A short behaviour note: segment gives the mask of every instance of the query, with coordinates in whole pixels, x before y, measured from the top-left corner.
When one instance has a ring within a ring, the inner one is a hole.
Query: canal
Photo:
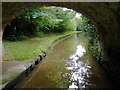
[[[17,87],[18,88],[106,88],[110,87],[109,88],[113,87],[113,85],[110,81],[108,77],[106,76],[105,72],[96,61],[95,61],[90,52],[88,49],[87,45],[88,39],[89,37],[86,36],[81,33],[77,34],[75,34],[65,39],[54,46],[50,48],[49,52],[46,58],[38,64],[38,65]]]

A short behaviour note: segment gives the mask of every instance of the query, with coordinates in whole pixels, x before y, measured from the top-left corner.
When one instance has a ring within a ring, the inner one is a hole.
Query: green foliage
[[[91,21],[84,16],[79,17],[81,18],[76,18],[76,12],[70,9],[68,9],[64,10],[64,9],[60,7],[56,7],[52,6],[53,7],[44,7],[35,9],[31,11],[28,11],[21,15],[17,17],[9,23],[4,32],[3,39],[10,40],[10,41],[14,41],[23,40],[32,37],[38,37],[42,38],[47,34],[60,33],[68,31],[76,30],[76,26],[77,28],[77,30],[82,31],[86,34],[91,36],[89,37],[91,37],[89,41],[89,48],[91,51],[94,57],[99,61],[100,59],[99,60],[100,53],[98,51],[98,36],[95,32],[95,28],[94,27],[90,22]]]
[[[101,57],[101,53],[98,51],[98,47],[99,35],[96,33],[94,25],[92,25],[89,19],[88,19],[84,16],[80,17],[82,18],[77,18],[77,23],[79,26],[78,25],[78,30],[80,30],[84,32],[86,34],[90,36],[88,46],[88,48],[91,52],[93,56],[97,61],[101,63],[102,61]]]
[[[101,59],[100,51],[99,53],[98,49],[98,36],[94,34],[96,36],[89,38],[89,42],[88,47],[90,50],[93,56],[93,58],[94,56],[99,63]]]
[[[27,12],[17,17],[9,23],[4,32],[3,38],[7,40],[14,41],[26,39],[30,37],[44,37],[44,34],[52,32],[51,33],[65,32],[64,31],[76,30],[77,22],[76,24],[75,16],[76,12],[69,9],[65,11],[64,12],[63,8],[59,7],[55,7],[51,6],[53,7],[44,7],[35,9],[31,11],[27,11]]]
[[[88,32],[88,28],[89,30],[91,28],[90,21],[90,20],[84,16],[79,17],[81,18],[76,18],[78,30],[81,31]]]

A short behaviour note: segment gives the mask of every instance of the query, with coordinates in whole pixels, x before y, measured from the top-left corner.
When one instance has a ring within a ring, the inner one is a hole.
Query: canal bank
[[[35,66],[36,68],[36,64],[34,63],[38,63],[40,60],[39,58],[37,62],[37,60],[30,60],[20,61],[16,60],[10,61],[3,61],[2,64],[2,74],[3,78],[2,76],[3,85],[2,87],[4,87],[4,86],[7,87],[12,87],[19,82],[20,79],[24,79],[24,76],[25,78],[27,74],[26,75],[26,71],[27,73],[31,71],[32,71]],[[52,46],[53,46],[60,42],[61,41],[68,37],[73,33],[79,33],[77,32],[73,32],[71,33],[67,33],[64,35],[60,35],[62,36],[56,39],[52,42],[51,41],[48,49],[45,50],[48,50],[52,44]]]
[[[75,34],[72,36],[63,40],[50,48],[49,52],[46,58],[38,64],[38,65],[34,70],[34,71],[29,74],[28,77],[27,77],[15,88],[114,88],[117,86],[113,84],[110,78],[108,78],[106,73],[100,65],[95,61],[87,47],[88,38],[82,34],[81,33],[79,34]]]

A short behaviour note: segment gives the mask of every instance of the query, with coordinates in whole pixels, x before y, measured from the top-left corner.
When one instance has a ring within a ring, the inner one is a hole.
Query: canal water
[[[86,36],[81,33],[77,34],[75,34],[65,39],[54,46],[50,48],[49,52],[46,58],[38,64],[38,65],[25,79],[24,81],[19,84],[18,88],[108,88],[113,87],[112,84],[106,75],[104,71],[99,65],[93,58],[87,46],[88,38],[90,38]]]

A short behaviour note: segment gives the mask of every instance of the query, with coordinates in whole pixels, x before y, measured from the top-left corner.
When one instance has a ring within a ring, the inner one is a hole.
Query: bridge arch
[[[84,2],[85,3],[81,2],[3,2],[2,5],[2,31],[3,32],[7,24],[14,18],[19,15],[28,10],[32,10],[32,9],[44,6],[57,6],[69,8],[81,13],[88,17],[90,19],[97,29],[97,31],[100,37],[100,47],[99,47],[102,54],[102,57],[105,62],[103,66],[105,67],[107,71],[111,73],[111,76],[115,77],[118,83],[120,79],[119,73],[120,75],[120,62],[119,58],[120,52],[120,32],[120,3],[107,2],[101,3],[96,2],[92,3]],[[1,32],[0,37],[2,41],[2,34]]]

